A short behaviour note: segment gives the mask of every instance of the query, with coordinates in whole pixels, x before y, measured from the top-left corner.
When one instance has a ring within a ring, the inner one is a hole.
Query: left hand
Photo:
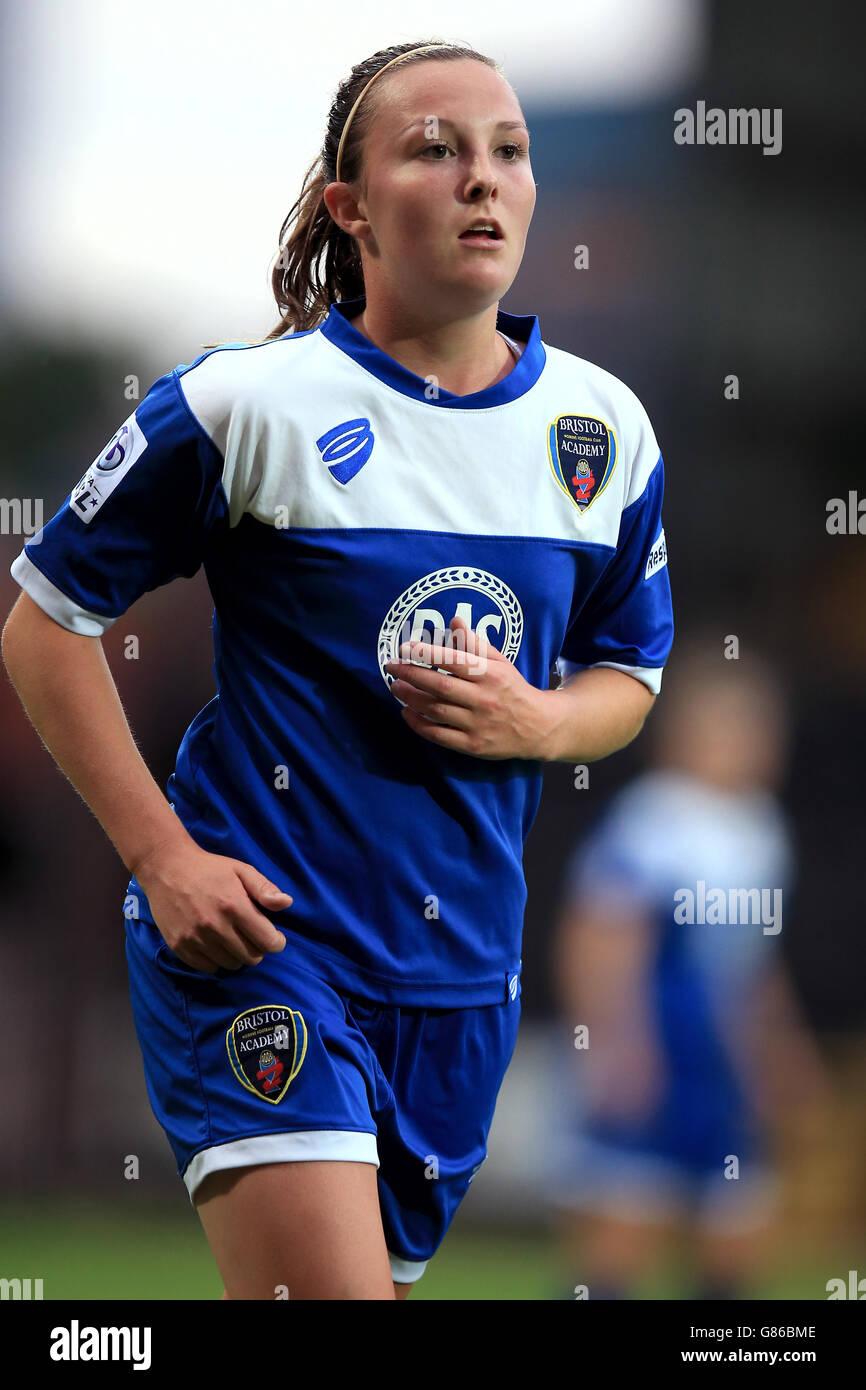
[[[400,656],[428,663],[425,667],[413,664],[407,659],[387,662],[385,670],[396,678],[390,687],[393,694],[406,706],[400,713],[409,726],[422,737],[438,746],[485,759],[538,758],[540,699],[543,693],[529,684],[508,659],[458,617],[452,618],[449,631],[458,640],[452,645],[417,642],[401,644]]]

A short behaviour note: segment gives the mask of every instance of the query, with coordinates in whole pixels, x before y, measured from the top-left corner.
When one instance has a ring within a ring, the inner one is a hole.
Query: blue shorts
[[[691,1154],[642,1146],[636,1133],[631,1142],[599,1136],[597,1127],[589,1126],[583,1132],[558,1136],[552,1147],[550,1171],[547,1177],[547,1191],[556,1207],[610,1215],[620,1220],[631,1219],[641,1223],[689,1219],[705,1233],[730,1236],[764,1226],[778,1210],[782,1186],[764,1155],[753,1150],[738,1152],[735,1144],[720,1143],[713,1163],[697,1162]],[[738,1160],[738,1169],[726,1171],[733,1156]]]
[[[393,1007],[342,993],[290,959],[290,946],[255,965],[209,975],[185,964],[170,950],[154,924],[144,919],[126,919],[126,947],[133,1012],[151,1105],[168,1138],[191,1200],[201,1179],[215,1170],[294,1160],[341,1160],[376,1164],[383,1228],[395,1281],[416,1281],[440,1244],[473,1177],[486,1157],[486,1143],[500,1086],[514,1050],[520,1013],[520,996],[505,1003],[454,1009]]]
[[[577,1090],[572,1064],[558,1055],[552,1063],[552,1084],[557,1116],[546,1175],[547,1189],[558,1206],[647,1221],[687,1216],[708,1232],[731,1234],[763,1225],[778,1205],[780,1189],[754,1114],[727,1074],[707,1066],[688,1069],[683,1061],[667,1057],[668,1079],[664,1097],[643,1116],[616,1120],[596,1113]]]

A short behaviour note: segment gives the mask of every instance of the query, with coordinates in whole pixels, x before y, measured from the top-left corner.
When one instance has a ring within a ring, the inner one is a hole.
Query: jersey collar
[[[349,322],[363,310],[366,300],[362,297],[332,303],[327,318],[320,327],[322,334],[337,347],[378,379],[405,395],[429,405],[449,409],[481,409],[505,404],[525,394],[537,381],[546,362],[537,315],[515,316],[500,309],[497,313],[496,328],[527,345],[507,376],[494,385],[467,395],[458,395],[440,387],[437,396],[431,399],[426,393],[430,388],[427,381],[406,368],[381,350]]]

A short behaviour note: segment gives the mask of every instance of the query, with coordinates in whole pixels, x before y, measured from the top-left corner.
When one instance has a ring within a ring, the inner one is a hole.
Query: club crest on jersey
[[[613,429],[599,418],[583,415],[560,415],[549,425],[548,450],[552,470],[557,482],[581,513],[588,509],[605,488],[615,467],[617,454],[616,438]]]
[[[375,440],[369,419],[363,417],[348,420],[329,429],[316,440],[316,444],[331,475],[338,483],[345,485],[353,479],[370,457]]]
[[[450,634],[450,620],[456,616],[514,663],[520,647],[524,624],[523,612],[517,597],[504,582],[486,571],[470,566],[453,566],[428,573],[404,590],[391,606],[381,626],[378,641],[378,660],[380,671],[388,688],[395,678],[385,670],[387,663],[400,658],[400,647],[405,642],[423,641],[444,644]]]
[[[273,1104],[279,1104],[302,1065],[307,1048],[307,1029],[301,1013],[283,1005],[260,1005],[246,1010],[235,1018],[226,1033],[226,1044],[231,1067],[238,1080],[248,1091]]]

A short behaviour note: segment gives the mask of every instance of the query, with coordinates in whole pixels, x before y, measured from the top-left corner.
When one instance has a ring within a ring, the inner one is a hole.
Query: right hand
[[[230,857],[207,852],[191,842],[152,849],[132,872],[147,896],[154,921],[172,952],[191,968],[213,975],[219,967],[230,970],[261,962],[264,952],[275,953],[283,950],[287,938],[253,905],[256,901],[272,911],[284,910],[294,900],[250,864]]]

